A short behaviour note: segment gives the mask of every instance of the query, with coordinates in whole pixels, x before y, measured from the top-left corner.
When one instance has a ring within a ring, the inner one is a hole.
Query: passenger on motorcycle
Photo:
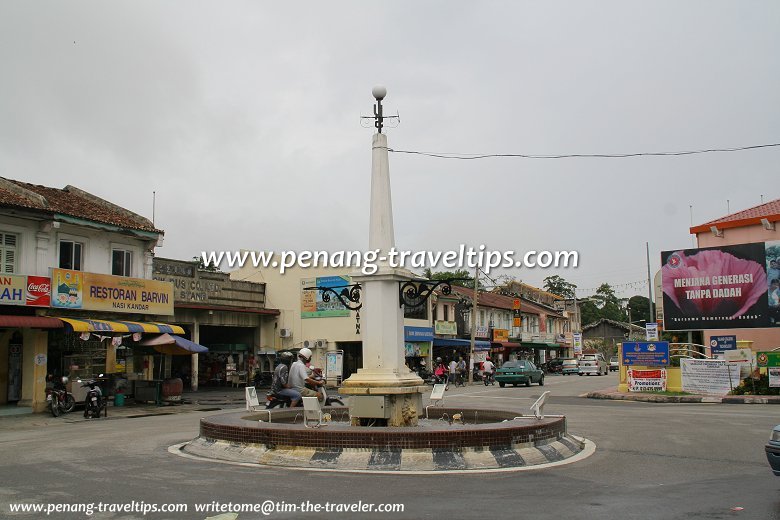
[[[292,353],[288,352],[283,352],[280,356],[280,362],[274,372],[271,390],[272,394],[276,396],[290,399],[290,406],[295,407],[300,404],[301,396],[300,392],[293,388],[289,381],[289,370],[294,357]]]
[[[486,384],[490,381],[491,385],[494,381],[494,376],[495,366],[488,357],[483,363],[483,377],[485,378]]]
[[[439,383],[447,383],[447,375],[448,369],[443,363],[441,358],[436,358],[436,365],[434,371],[434,375]]]
[[[323,385],[324,381],[318,381],[310,376],[307,365],[311,361],[312,353],[310,349],[304,347],[298,353],[298,360],[294,362],[290,368],[288,382],[292,388],[299,392],[301,397],[316,397],[322,402],[323,396],[321,392],[310,389],[306,387],[307,384],[313,388],[317,388]]]

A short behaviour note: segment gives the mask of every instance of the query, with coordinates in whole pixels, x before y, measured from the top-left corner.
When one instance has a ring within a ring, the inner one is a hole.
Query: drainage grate
[[[217,411],[223,409],[219,407],[213,407],[211,408],[199,408],[194,410],[197,411],[202,412],[211,411]]]
[[[126,417],[128,418],[139,418],[156,416],[160,416],[173,415],[173,413],[169,412],[165,412],[161,413],[152,413],[146,414],[132,415]]]

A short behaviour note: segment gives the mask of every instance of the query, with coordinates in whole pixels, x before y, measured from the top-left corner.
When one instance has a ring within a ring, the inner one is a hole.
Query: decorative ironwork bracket
[[[452,278],[441,280],[427,280],[399,282],[399,306],[404,306],[412,308],[424,305],[437,287],[441,286],[442,295],[450,295],[452,291],[452,282],[459,281],[466,281],[471,279],[465,278]]]
[[[360,310],[362,306],[360,288],[360,284],[352,284],[348,285],[325,287],[323,286],[309,287],[304,288],[303,290],[319,290],[324,303],[330,302],[332,295],[336,297],[344,307],[352,311],[356,311],[356,334],[360,334]],[[337,289],[341,289],[339,292]]]

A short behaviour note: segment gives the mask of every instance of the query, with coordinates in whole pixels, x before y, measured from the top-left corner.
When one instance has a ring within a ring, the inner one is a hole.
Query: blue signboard
[[[404,326],[404,340],[408,342],[420,342],[433,341],[434,336],[434,332],[432,327],[422,327]]]
[[[630,366],[636,365],[649,366],[665,366],[669,365],[669,342],[625,342],[623,345],[622,355],[623,359],[623,365]]]
[[[727,335],[723,336],[710,336],[710,343],[711,351],[713,355],[718,354],[723,354],[724,351],[729,350],[734,350],[737,348],[736,337],[735,335]]]

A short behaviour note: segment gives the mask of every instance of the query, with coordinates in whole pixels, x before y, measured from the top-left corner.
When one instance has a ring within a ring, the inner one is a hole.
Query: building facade
[[[40,412],[45,407],[46,375],[88,377],[102,373],[134,372],[144,362],[132,355],[126,346],[138,342],[145,333],[181,332],[162,322],[173,316],[172,285],[151,280],[154,250],[162,244],[163,234],[148,219],[75,187],[53,188],[0,178],[0,294],[0,405],[13,405]]]

